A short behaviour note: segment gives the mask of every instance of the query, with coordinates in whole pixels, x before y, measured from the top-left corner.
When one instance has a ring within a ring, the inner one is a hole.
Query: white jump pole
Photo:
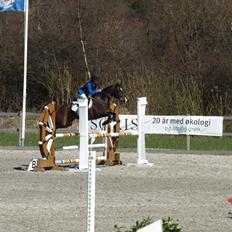
[[[87,222],[86,226],[87,232],[94,232],[95,230],[95,197],[96,179],[96,151],[89,151],[88,168],[88,182],[87,201],[88,199],[87,206]]]
[[[87,99],[78,99],[79,109],[79,125],[80,143],[80,148],[79,153],[80,151],[80,157],[79,168],[80,170],[87,169],[88,167],[88,157],[89,153],[88,148],[88,103]]]

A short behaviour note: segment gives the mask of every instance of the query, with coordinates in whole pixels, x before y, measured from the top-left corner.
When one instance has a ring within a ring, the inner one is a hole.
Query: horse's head
[[[122,103],[126,103],[127,101],[127,99],[123,90],[121,83],[117,83],[115,86],[115,98],[119,100],[121,104]]]
[[[120,101],[120,103],[126,103],[127,101],[127,99],[124,93],[121,83],[116,83],[118,84],[112,85],[102,90],[103,94],[110,96]]]

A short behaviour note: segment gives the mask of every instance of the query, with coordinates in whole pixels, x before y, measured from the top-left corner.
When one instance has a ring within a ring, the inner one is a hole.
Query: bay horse
[[[92,105],[88,110],[88,119],[91,120],[97,119],[103,117],[108,117],[104,123],[102,124],[105,125],[114,120],[114,115],[115,115],[112,109],[110,109],[113,102],[114,104],[117,99],[120,103],[126,103],[127,100],[123,91],[122,87],[120,83],[117,83],[117,84],[109,86],[103,89],[103,90],[92,97]],[[73,121],[76,119],[80,119],[78,113],[72,111],[71,108],[71,104],[67,104],[69,105],[64,105],[58,108],[56,112],[56,128],[65,128],[71,126]]]

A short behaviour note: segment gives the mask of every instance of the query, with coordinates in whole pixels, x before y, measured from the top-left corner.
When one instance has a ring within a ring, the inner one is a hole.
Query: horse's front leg
[[[107,117],[109,118],[105,119],[107,120],[103,122],[102,125],[104,126],[112,122],[113,121],[115,121],[115,113],[109,112]]]

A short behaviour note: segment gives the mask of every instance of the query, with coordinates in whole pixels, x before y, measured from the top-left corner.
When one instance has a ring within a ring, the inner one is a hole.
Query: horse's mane
[[[117,86],[121,84],[117,83],[106,87],[101,91],[104,92],[110,89],[117,87]]]
[[[101,89],[103,90],[95,95],[96,96],[100,96],[102,95],[107,97],[110,98],[114,97],[113,95],[115,94],[115,90],[116,88],[119,84],[117,83],[115,84],[113,84],[104,88],[105,89]]]
[[[113,85],[111,85],[106,87],[101,91],[103,92],[107,91],[107,90],[112,88],[116,86],[116,84]]]

